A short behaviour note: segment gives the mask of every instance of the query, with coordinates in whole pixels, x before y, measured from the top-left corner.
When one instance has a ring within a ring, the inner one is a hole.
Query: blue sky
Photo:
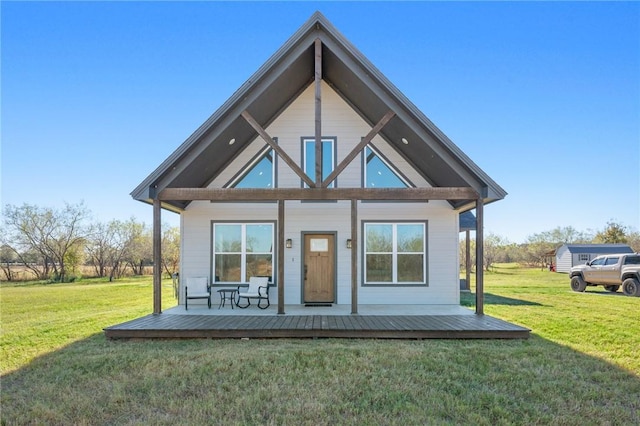
[[[520,243],[529,235],[567,225],[582,231],[602,229],[610,219],[639,230],[640,222],[640,3],[542,2],[373,2],[282,2],[1,2],[1,6],[1,67],[2,205],[29,203],[54,207],[84,201],[98,220],[137,218],[151,224],[151,207],[132,200],[129,193],[254,73],[317,9],[323,14],[452,140],[509,193],[506,199],[485,207],[485,230]],[[177,215],[164,212],[163,217],[169,224],[178,224]]]

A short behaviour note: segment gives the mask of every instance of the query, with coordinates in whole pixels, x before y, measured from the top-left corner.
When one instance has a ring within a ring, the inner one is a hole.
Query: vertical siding
[[[557,249],[556,254],[556,272],[563,272],[568,273],[572,265],[572,256],[567,247],[564,245]]]
[[[434,201],[427,203],[359,203],[359,232],[358,257],[360,263],[362,255],[362,221],[384,220],[389,221],[427,221],[428,286],[358,286],[358,297],[361,304],[459,304],[458,213],[446,202]],[[336,303],[351,304],[351,252],[346,247],[346,240],[351,238],[350,215],[350,202],[346,201],[320,203],[314,202],[286,201],[285,206],[285,239],[293,240],[293,248],[285,250],[285,304],[299,304],[302,300],[302,232],[336,232],[337,263],[336,268],[337,282]],[[182,246],[181,277],[205,275],[211,277],[211,222],[218,220],[254,221],[259,220],[277,221],[277,203],[226,203],[192,202],[181,216]],[[322,83],[322,136],[337,138],[336,155],[338,164],[371,129],[330,87]],[[301,137],[314,135],[314,91],[312,86],[294,101],[266,130],[295,161],[301,161]],[[372,141],[385,157],[417,186],[429,186],[422,177],[409,166],[403,158],[379,136]],[[259,138],[252,142],[230,166],[213,181],[210,187],[223,187],[265,144]],[[338,187],[361,187],[361,157],[359,156],[338,176]],[[301,180],[283,161],[277,161],[278,187],[301,187]],[[272,304],[277,300],[277,289],[270,290]],[[358,272],[360,284],[362,271],[359,266]]]

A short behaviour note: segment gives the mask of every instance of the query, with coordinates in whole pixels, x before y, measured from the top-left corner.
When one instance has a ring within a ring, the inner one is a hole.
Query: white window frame
[[[274,284],[276,275],[275,264],[276,255],[275,250],[275,245],[276,238],[275,234],[276,228],[276,223],[267,221],[251,222],[238,222],[212,221],[212,230],[211,235],[212,239],[211,254],[212,281],[213,285],[219,285],[245,283],[244,277],[246,277],[247,269],[247,263],[246,261],[247,255],[271,255],[271,279],[268,284]],[[249,225],[267,225],[271,227],[271,234],[272,248],[271,252],[251,252],[247,253],[246,235],[246,227]],[[236,225],[241,227],[241,250],[232,252],[216,252],[216,225],[227,226]],[[240,266],[241,270],[240,275],[240,281],[215,281],[216,273],[216,254],[233,255],[241,255]]]
[[[414,286],[418,285],[423,286],[428,285],[427,272],[427,252],[428,238],[427,234],[428,226],[428,222],[424,221],[391,222],[379,221],[363,221],[363,227],[362,238],[363,242],[362,255],[362,278],[364,286],[370,285],[375,286]],[[423,282],[398,282],[398,254],[422,254],[423,258],[422,272],[423,278]],[[367,276],[367,254],[392,254],[392,278],[391,282],[384,282],[368,281]],[[397,229],[398,225],[419,225],[422,227],[423,243],[423,252],[399,252],[397,245]],[[367,227],[370,225],[392,225],[392,252],[371,252],[367,251]]]

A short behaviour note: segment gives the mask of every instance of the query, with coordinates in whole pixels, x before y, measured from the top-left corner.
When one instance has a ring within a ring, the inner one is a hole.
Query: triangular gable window
[[[408,179],[404,177],[380,154],[369,144],[364,151],[364,163],[363,167],[364,173],[364,182],[363,186],[366,188],[405,188],[414,186]]]
[[[274,157],[273,151],[268,145],[251,161],[247,165],[230,183],[225,186],[228,188],[275,188]]]

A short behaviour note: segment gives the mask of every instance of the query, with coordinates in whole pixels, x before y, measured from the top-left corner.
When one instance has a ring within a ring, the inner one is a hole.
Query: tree
[[[14,251],[10,246],[6,244],[2,244],[0,247],[0,267],[2,270],[7,281],[13,281],[12,265],[16,262],[18,258]]]
[[[629,231],[627,235],[627,243],[636,253],[640,252],[640,232],[636,231]]]
[[[24,203],[21,207],[7,205],[5,211],[5,224],[11,240],[15,242],[14,251],[18,253],[37,252],[41,257],[43,265],[42,272],[48,272],[49,264],[53,269],[56,279],[64,282],[67,278],[67,268],[76,266],[81,260],[80,251],[85,238],[84,222],[90,213],[82,202],[75,205],[67,204],[61,209],[44,208]]]
[[[86,247],[86,251],[95,270],[97,275],[101,277],[106,276],[108,270],[110,281],[121,276],[126,259],[131,256],[139,230],[144,228],[144,224],[136,222],[132,217],[129,221],[125,222],[117,220],[113,220],[107,223],[97,223],[92,226],[91,236]]]
[[[163,268],[170,277],[175,272],[177,272],[180,259],[180,235],[179,228],[175,227],[170,227],[163,232],[161,245],[162,257],[162,262]]]
[[[492,233],[488,233],[484,238],[483,251],[483,256],[484,268],[488,272],[492,264],[500,260],[505,260],[500,258],[504,253],[505,248],[509,243],[507,239],[501,236]]]
[[[526,242],[522,256],[522,260],[532,265],[546,266],[548,260],[559,246],[563,244],[572,244],[587,243],[591,242],[591,238],[589,234],[579,231],[569,225],[568,227],[557,227],[552,230],[546,231],[528,236]]]
[[[135,275],[143,275],[144,271],[144,265],[152,263],[153,255],[153,243],[152,230],[143,223],[139,223],[135,222],[131,227],[132,244],[124,259],[132,269]]]
[[[628,243],[627,234],[628,230],[626,226],[623,225],[610,220],[604,230],[597,233],[594,239],[594,243]]]

